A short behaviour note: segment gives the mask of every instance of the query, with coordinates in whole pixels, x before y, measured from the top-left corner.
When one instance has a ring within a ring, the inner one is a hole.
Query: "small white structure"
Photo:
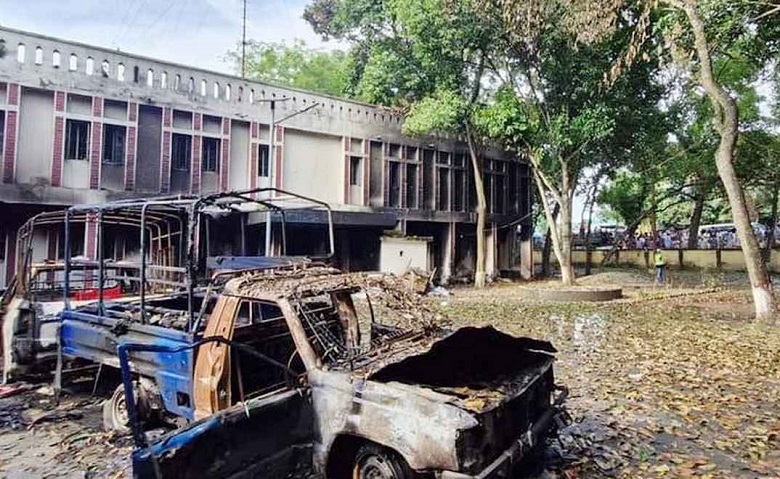
[[[425,237],[403,237],[381,236],[380,259],[380,271],[400,275],[412,268],[418,268],[427,271],[431,271],[431,258],[430,245],[433,238]]]

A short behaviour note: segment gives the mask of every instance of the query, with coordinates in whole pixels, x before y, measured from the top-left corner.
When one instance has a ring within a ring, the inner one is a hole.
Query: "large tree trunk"
[[[720,140],[715,159],[718,172],[726,190],[733,218],[740,241],[752,289],[756,317],[763,320],[772,316],[774,309],[774,302],[771,282],[765,265],[761,256],[761,252],[750,221],[744,192],[734,169],[733,157],[738,135],[738,109],[735,101],[713,76],[710,54],[703,21],[698,12],[696,4],[690,0],[683,3],[679,0],[675,0],[673,4],[683,7],[692,28],[695,47],[700,65],[700,77],[701,83],[714,106],[720,114],[718,129]]]
[[[572,202],[568,201],[569,195],[566,194],[560,209],[560,214],[558,217],[558,225],[559,239],[556,254],[561,270],[561,280],[563,284],[569,286],[574,285],[575,281],[574,271],[572,261]]]
[[[701,222],[705,199],[705,195],[703,191],[697,191],[694,198],[694,207],[690,221],[688,243],[687,247],[690,249],[698,249],[698,233]]]
[[[474,179],[475,191],[477,198],[477,204],[476,209],[477,219],[476,232],[477,244],[475,273],[474,284],[475,288],[484,288],[486,283],[486,247],[485,232],[487,209],[487,204],[482,174],[481,161],[478,155],[472,139],[470,130],[467,130],[467,135],[470,157]]]
[[[540,194],[541,201],[547,222],[550,228],[553,250],[561,270],[562,284],[567,285],[573,285],[575,278],[572,263],[572,219],[573,187],[570,187],[570,178],[565,165],[562,161],[561,184],[563,188],[559,190],[552,185],[538,168],[538,162],[534,162],[534,179]],[[559,216],[555,218],[549,203],[550,196],[559,207]]]

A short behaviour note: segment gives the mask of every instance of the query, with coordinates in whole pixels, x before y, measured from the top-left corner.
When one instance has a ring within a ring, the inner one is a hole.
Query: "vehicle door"
[[[137,445],[133,457],[134,476],[138,478],[224,478],[243,477],[286,478],[301,468],[311,466],[311,447],[313,440],[313,414],[308,387],[301,383],[302,373],[294,366],[295,346],[281,311],[274,304],[222,296],[215,307],[202,342],[188,347],[197,348],[193,385],[193,395],[199,420],[153,441],[147,441],[134,419],[130,419]],[[120,361],[127,380],[126,365],[120,345]],[[127,398],[129,409],[135,403]],[[199,405],[198,397],[208,400]]]

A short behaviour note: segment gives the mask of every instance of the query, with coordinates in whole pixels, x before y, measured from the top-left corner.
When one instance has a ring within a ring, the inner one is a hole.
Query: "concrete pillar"
[[[440,269],[440,283],[444,285],[448,284],[453,272],[452,269],[455,253],[455,236],[456,224],[451,222],[445,225],[442,237],[442,249]]]

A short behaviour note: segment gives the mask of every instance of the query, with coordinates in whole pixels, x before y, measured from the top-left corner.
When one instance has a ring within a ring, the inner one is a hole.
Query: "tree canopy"
[[[272,43],[249,40],[246,46],[246,77],[252,79],[282,86],[288,86],[338,96],[348,95],[349,75],[352,59],[348,53],[340,50],[316,50],[308,47],[304,41],[297,40],[290,44],[282,42]],[[242,51],[240,43],[235,49],[228,52],[226,58],[233,66],[236,72],[240,74],[242,62]]]

